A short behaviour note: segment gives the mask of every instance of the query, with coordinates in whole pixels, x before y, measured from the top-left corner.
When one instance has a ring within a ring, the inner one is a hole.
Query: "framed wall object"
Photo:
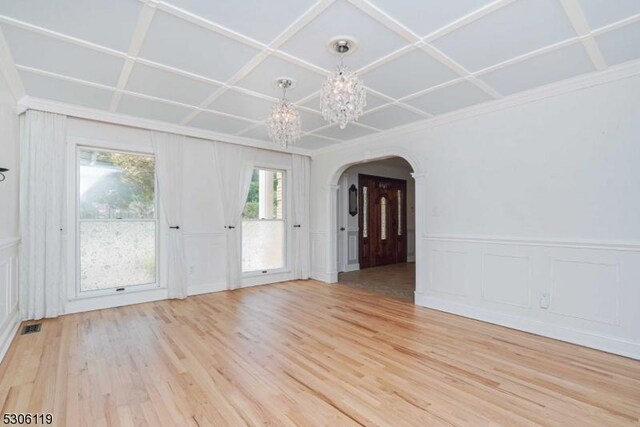
[[[349,189],[349,214],[352,216],[356,216],[358,212],[358,208],[357,187],[353,184],[352,184]]]

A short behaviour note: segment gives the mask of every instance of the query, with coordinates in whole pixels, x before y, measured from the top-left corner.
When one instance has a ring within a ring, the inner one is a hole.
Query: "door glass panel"
[[[365,187],[363,187],[363,209],[362,207],[363,215],[363,237],[366,238],[368,237],[368,220],[369,222],[368,215],[368,189],[365,185]]]
[[[398,189],[397,193],[398,205],[398,227],[397,234],[398,236],[402,236],[402,191]]]
[[[386,197],[382,197],[380,200],[381,216],[381,240],[386,240],[387,238],[387,201]]]

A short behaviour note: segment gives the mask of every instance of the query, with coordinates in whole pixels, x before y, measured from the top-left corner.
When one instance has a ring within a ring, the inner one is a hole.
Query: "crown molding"
[[[372,135],[368,135],[318,149],[312,152],[312,157],[352,147],[369,144],[375,141],[387,139],[398,139],[398,137],[467,119],[526,104],[540,100],[553,97],[583,89],[631,77],[640,74],[640,59],[613,67],[604,71],[594,72],[505,97],[463,109],[444,114]]]
[[[195,138],[228,143],[282,153],[311,156],[312,151],[303,148],[293,147],[285,150],[261,140],[209,131],[186,126],[172,124],[148,119],[144,119],[131,116],[52,101],[28,96],[24,96],[18,102],[17,113],[21,114],[28,110],[35,110],[63,114],[68,116],[101,122],[143,129],[167,132]]]

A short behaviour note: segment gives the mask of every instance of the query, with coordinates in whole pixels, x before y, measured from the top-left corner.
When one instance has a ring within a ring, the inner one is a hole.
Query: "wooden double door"
[[[406,181],[397,179],[359,174],[359,216],[360,268],[366,268],[390,264],[406,262],[407,256],[406,221]]]

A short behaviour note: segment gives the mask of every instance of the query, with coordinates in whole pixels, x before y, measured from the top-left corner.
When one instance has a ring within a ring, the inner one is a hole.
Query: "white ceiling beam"
[[[130,75],[145,38],[156,10],[155,4],[150,2],[146,2],[140,11],[135,29],[130,44],[126,59],[124,63],[117,83],[116,90],[113,96],[110,104],[109,111],[114,112],[116,111],[120,102],[124,88],[126,87]]]
[[[607,64],[595,40],[591,34],[591,30],[588,23],[581,6],[578,0],[559,0],[574,29],[580,38],[583,45],[596,69],[600,71],[607,69]]]

